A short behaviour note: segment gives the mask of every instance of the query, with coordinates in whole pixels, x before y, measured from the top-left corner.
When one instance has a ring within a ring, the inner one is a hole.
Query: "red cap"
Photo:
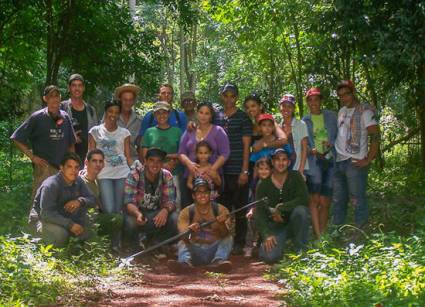
[[[344,87],[346,87],[350,89],[353,94],[355,90],[355,89],[353,81],[349,80],[341,80],[339,84],[338,82],[337,89],[335,90],[339,91],[338,90]]]
[[[316,87],[313,87],[309,89],[306,93],[306,99],[307,99],[312,96],[318,96],[322,97],[322,95],[320,89]]]
[[[257,123],[259,123],[264,120],[272,120],[270,121],[275,122],[273,116],[270,114],[262,113],[264,114],[260,114],[257,119]]]

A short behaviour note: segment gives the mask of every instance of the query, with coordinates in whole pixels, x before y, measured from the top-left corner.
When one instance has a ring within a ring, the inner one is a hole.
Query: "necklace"
[[[199,128],[196,131],[196,137],[197,141],[203,141],[205,138],[209,133],[212,127],[212,125],[211,125],[205,130],[204,131]]]

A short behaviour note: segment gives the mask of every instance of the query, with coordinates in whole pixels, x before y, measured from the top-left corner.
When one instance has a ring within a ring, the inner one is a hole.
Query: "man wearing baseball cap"
[[[131,134],[130,139],[130,146],[131,154],[133,161],[139,158],[138,156],[136,140],[141,126],[141,119],[134,110],[134,106],[137,100],[137,97],[140,91],[140,87],[134,84],[126,83],[116,88],[114,93],[115,99],[121,101],[121,111],[120,116],[118,120],[118,125],[129,130]]]
[[[310,195],[309,205],[312,218],[313,230],[318,239],[325,231],[328,223],[329,209],[331,202],[335,159],[336,153],[334,147],[337,131],[337,119],[336,114],[332,111],[322,109],[321,104],[323,97],[319,88],[313,87],[306,92],[306,98],[310,113],[303,117],[303,121],[306,123],[308,131],[308,155],[309,169],[306,173],[308,186]]]
[[[308,194],[306,185],[303,178],[299,172],[287,169],[290,162],[288,154],[284,149],[278,148],[272,154],[272,159],[273,171],[270,177],[260,181],[257,187],[256,199],[259,200],[267,196],[270,201],[265,205],[256,207],[255,214],[255,221],[262,241],[259,253],[260,259],[267,263],[271,263],[279,261],[283,254],[286,241],[290,236],[298,253],[307,245],[310,220],[307,207],[308,201]]]
[[[31,114],[15,131],[10,138],[20,150],[31,160],[33,167],[33,180],[31,201],[34,199],[35,193],[43,181],[48,177],[57,173],[61,162],[66,152],[70,151],[74,152],[75,137],[71,121],[66,112],[60,110],[60,100],[61,96],[58,86],[50,85],[44,88],[43,97],[46,107]]]
[[[192,272],[195,266],[206,265],[207,270],[215,272],[226,273],[232,269],[232,264],[228,259],[232,249],[233,242],[233,238],[231,234],[231,220],[228,209],[222,205],[212,202],[210,196],[211,191],[208,181],[201,177],[198,177],[193,180],[193,194],[194,203],[181,211],[178,220],[178,230],[182,233],[189,229],[193,232],[190,237],[180,241],[178,244],[178,260],[168,260],[168,268],[175,273],[188,273]],[[216,222],[204,228],[199,227],[203,222],[216,220]]]
[[[248,115],[237,107],[236,103],[238,99],[238,89],[236,85],[228,83],[221,88],[220,95],[223,104],[224,110],[218,113],[216,119],[216,124],[222,127],[228,135],[230,147],[230,155],[223,167],[224,178],[225,184],[223,193],[221,195],[221,202],[230,210],[241,207],[247,204],[249,192],[248,180],[249,176],[249,160],[251,140],[253,129],[252,123]],[[247,231],[247,221],[245,217],[246,212],[242,211],[235,215],[236,222],[235,231],[235,242],[233,250],[233,254],[243,254],[243,250]]]
[[[175,211],[176,205],[176,191],[172,174],[167,170],[162,167],[167,153],[157,148],[150,148],[146,153],[144,166],[137,160],[133,165],[125,183],[124,202],[124,207],[127,213],[125,217],[125,231],[131,244],[133,249],[138,250],[139,237],[146,237],[150,239],[159,241],[171,237],[177,233],[176,225],[177,215]]]
[[[185,113],[174,108],[173,109],[173,105],[174,91],[172,85],[166,83],[160,85],[158,96],[158,101],[162,101],[167,102],[170,106],[170,114],[168,119],[168,123],[173,127],[176,127],[180,129],[182,133],[186,130],[187,126],[187,121]],[[157,122],[152,111],[149,111],[144,117],[142,121],[141,126],[139,133],[139,144],[143,143],[143,138],[147,129],[156,126]]]
[[[361,103],[357,97],[354,85],[351,80],[342,80],[337,86],[337,94],[343,105],[338,114],[338,131],[335,143],[336,154],[336,170],[334,182],[334,195],[333,224],[338,225],[345,224],[346,220],[348,199],[350,199],[355,209],[354,212],[356,226],[360,228],[366,225],[369,216],[366,194],[368,172],[369,166],[376,156],[378,152],[380,139],[380,134],[379,127],[374,108],[370,105]]]
[[[76,136],[76,141],[75,150],[82,162],[84,161],[88,150],[88,131],[94,126],[98,124],[98,119],[95,108],[84,101],[83,97],[85,89],[85,81],[82,75],[75,73],[70,76],[68,80],[68,90],[70,94],[70,98],[61,102],[61,109],[67,112],[72,121]]]

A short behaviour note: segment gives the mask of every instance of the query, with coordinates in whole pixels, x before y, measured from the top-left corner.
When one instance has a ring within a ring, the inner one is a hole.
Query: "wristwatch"
[[[244,170],[240,173],[244,174],[249,175],[249,171],[248,170]]]

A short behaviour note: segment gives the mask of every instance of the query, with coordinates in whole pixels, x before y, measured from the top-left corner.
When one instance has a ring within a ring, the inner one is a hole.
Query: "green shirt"
[[[322,146],[325,141],[326,143],[328,139],[327,134],[327,132],[325,128],[324,119],[323,113],[322,113],[318,115],[311,114],[311,119],[313,123],[313,135],[316,148],[317,152],[322,153],[326,152],[326,147]]]
[[[268,202],[257,206],[255,212],[255,219],[258,230],[263,239],[265,238],[286,226],[290,214],[293,209],[298,206],[308,206],[308,194],[307,187],[301,175],[298,171],[289,170],[287,178],[281,190],[277,188],[272,181],[271,177],[263,180],[257,185],[256,198],[258,200],[264,197],[268,197]],[[280,203],[285,204],[279,208],[279,210],[285,222],[283,223],[277,223],[272,220],[271,215],[270,208],[275,208]]]
[[[168,154],[173,154],[178,152],[180,140],[182,133],[178,127],[170,127],[166,129],[162,129],[157,127],[148,128],[143,136],[143,147],[148,148],[156,147],[160,149]],[[173,172],[173,176],[182,172],[182,168],[179,164]]]

